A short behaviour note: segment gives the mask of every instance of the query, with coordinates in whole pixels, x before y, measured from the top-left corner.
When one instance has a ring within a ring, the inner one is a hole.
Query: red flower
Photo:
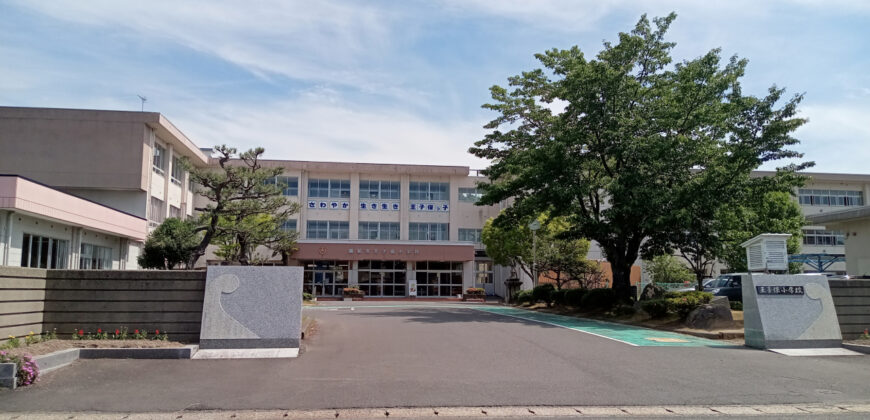
[[[78,333],[79,336],[83,336],[84,335],[84,331],[83,330],[79,330]]]
[[[119,335],[120,334],[119,329],[116,329],[115,331],[115,335]]]
[[[102,332],[101,328],[98,328],[97,333],[102,333]]]
[[[159,329],[156,329],[155,332],[155,334],[159,335],[160,334]]]
[[[135,334],[139,334],[139,330],[137,329],[135,329],[134,332]]]

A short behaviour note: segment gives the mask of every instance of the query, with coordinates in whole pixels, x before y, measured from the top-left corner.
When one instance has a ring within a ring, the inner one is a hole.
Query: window
[[[57,269],[62,269],[67,267],[68,250],[69,241],[39,236],[25,233],[22,239],[21,262],[21,267]]]
[[[348,277],[349,265],[347,261],[303,261],[303,291],[318,296],[333,296],[342,294],[342,289],[348,285]]]
[[[399,240],[399,223],[391,222],[359,222],[359,239],[378,240]]]
[[[839,190],[799,189],[799,202],[801,205],[822,206],[864,206],[863,191]]]
[[[449,183],[429,182],[411,182],[409,188],[409,196],[410,200],[428,200],[449,201]]]
[[[150,220],[158,222],[162,222],[165,218],[165,214],[163,208],[163,201],[155,197],[151,197]]]
[[[285,196],[298,196],[298,177],[280,176],[265,179],[264,183],[268,185],[276,185],[282,189],[282,194]]]
[[[448,224],[444,223],[409,223],[409,240],[448,241]]]
[[[349,222],[345,221],[323,221],[309,220],[307,223],[307,239],[348,239],[349,235]]]
[[[415,264],[418,296],[434,296],[447,297],[454,296],[463,292],[462,288],[463,278],[462,262],[449,262],[423,261]]]
[[[841,231],[817,230],[807,229],[803,229],[803,245],[840,246],[845,244],[844,233]]]
[[[297,230],[297,220],[295,219],[289,219],[282,223],[280,227],[281,230],[287,232],[291,232],[289,231],[296,232]]]
[[[459,237],[458,240],[461,241],[480,243],[481,239],[482,229],[466,229],[460,228],[458,233]]]
[[[99,246],[83,243],[81,245],[80,263],[78,268],[83,269],[112,269],[112,249],[108,247]]]
[[[493,275],[492,262],[486,261],[475,261],[475,281],[477,285],[485,284],[489,284],[493,283]]]
[[[166,149],[163,147],[155,143],[153,150],[153,167],[154,171],[160,174],[165,174],[166,156]]]
[[[364,292],[366,296],[406,296],[406,289],[407,263],[403,261],[380,261],[374,260],[370,261],[364,260],[359,262],[358,271],[358,284],[360,289]]]
[[[400,182],[396,181],[388,181],[360,180],[360,199],[372,199],[395,200],[400,199]]]
[[[174,157],[172,162],[171,181],[176,184],[180,186],[182,182],[184,175],[184,170],[181,164],[181,159],[177,157]]]
[[[458,188],[459,201],[470,202],[474,203],[478,202],[483,195],[477,188]]]
[[[169,208],[169,217],[179,219],[181,218],[181,212],[179,207],[174,206],[170,205]]]
[[[308,193],[309,197],[314,198],[350,198],[350,180],[324,179],[310,179],[308,183],[309,192]]]

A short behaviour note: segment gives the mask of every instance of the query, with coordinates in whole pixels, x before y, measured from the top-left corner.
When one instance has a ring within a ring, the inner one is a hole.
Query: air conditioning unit
[[[757,236],[741,244],[746,250],[748,270],[752,272],[777,271],[788,271],[788,264],[787,241],[791,234],[782,234],[766,233]]]

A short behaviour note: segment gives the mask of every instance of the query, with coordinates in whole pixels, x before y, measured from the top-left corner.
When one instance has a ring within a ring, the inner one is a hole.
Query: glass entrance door
[[[359,261],[358,281],[359,286],[366,296],[379,297],[403,297],[407,295],[407,275],[406,271],[407,267],[406,263],[402,261]]]
[[[347,262],[339,261],[306,261],[304,265],[303,290],[316,296],[338,296],[342,294],[342,289],[348,285],[348,270],[349,266]]]

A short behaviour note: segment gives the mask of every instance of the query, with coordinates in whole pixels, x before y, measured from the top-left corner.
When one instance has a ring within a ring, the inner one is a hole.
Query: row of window
[[[152,164],[154,171],[162,175],[165,174],[166,166],[168,162],[166,149],[158,144],[154,144]],[[171,181],[177,185],[181,185],[184,175],[184,170],[181,164],[181,159],[177,157],[173,157],[171,176]]]
[[[164,211],[164,201],[152,196],[150,202],[150,220],[160,223],[164,221],[166,218]],[[171,205],[169,207],[169,217],[181,219],[181,213],[181,208]]]
[[[307,225],[307,239],[349,239],[349,221],[328,221],[308,220]],[[359,240],[400,240],[400,227],[398,222],[359,222]],[[409,240],[448,241],[449,224],[443,223],[409,223]],[[481,229],[461,229],[459,231],[459,241],[476,242],[481,242]],[[296,230],[296,220],[289,220],[281,227],[287,230]]]
[[[69,256],[69,241],[24,233],[22,242],[21,259],[21,267],[53,269],[62,269],[67,268],[67,260]],[[81,243],[79,269],[112,269],[112,248],[84,243]]]
[[[820,230],[805,229],[803,232],[803,245],[845,245],[845,240],[844,234],[842,231]]]
[[[863,191],[839,190],[803,189],[799,189],[799,203],[802,205],[825,206],[864,206]]]
[[[350,181],[338,179],[309,179],[308,184],[308,198],[350,198]],[[360,180],[360,199],[400,200],[400,181]],[[411,182],[409,186],[409,200],[432,201],[449,201],[449,183],[437,182]],[[298,177],[278,176],[265,180],[266,184],[277,185],[281,187],[285,196],[298,196]],[[459,188],[458,195],[460,201],[469,202],[476,202],[482,197],[482,193],[476,188]]]

